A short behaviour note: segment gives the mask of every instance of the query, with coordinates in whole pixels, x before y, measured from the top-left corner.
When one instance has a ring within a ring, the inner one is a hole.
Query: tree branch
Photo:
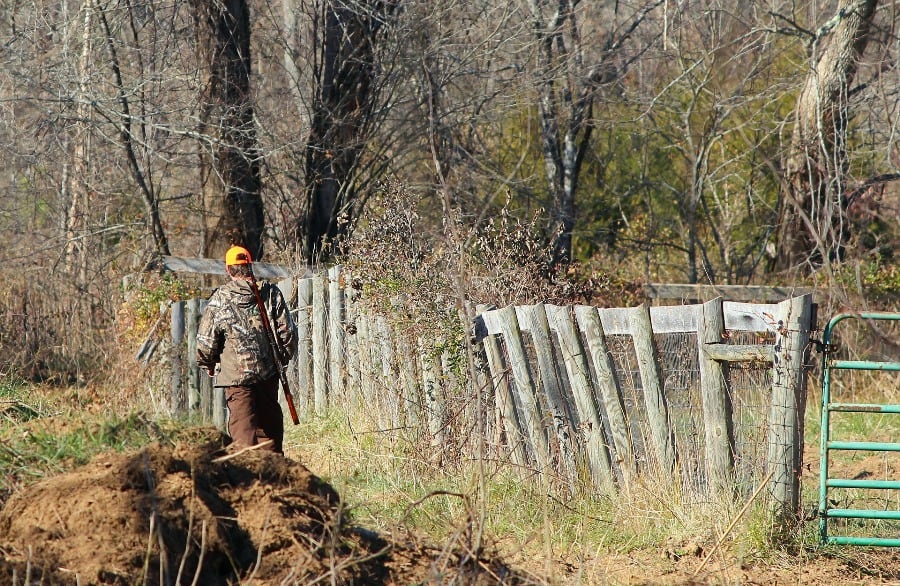
[[[900,180],[900,173],[886,173],[867,179],[848,194],[845,197],[846,206],[849,207],[870,188],[877,185],[882,185],[893,181]]]

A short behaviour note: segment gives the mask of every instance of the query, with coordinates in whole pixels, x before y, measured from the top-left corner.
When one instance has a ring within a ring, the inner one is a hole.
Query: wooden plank
[[[405,417],[405,424],[414,426],[423,421],[422,412],[422,401],[418,378],[417,360],[408,336],[395,333],[396,349],[397,353],[399,374],[403,396],[401,412]]]
[[[603,308],[598,310],[598,315],[604,332],[608,335],[630,335],[632,330],[630,320],[629,308]]]
[[[512,461],[521,473],[527,464],[527,457],[525,449],[525,433],[522,428],[515,406],[511,387],[509,383],[509,374],[496,335],[486,336],[482,341],[490,373],[490,377],[497,407],[500,413],[503,428]],[[484,313],[486,306],[478,305],[477,311]]]
[[[372,348],[373,344],[373,337],[370,328],[371,322],[367,314],[360,312],[356,318],[358,355],[360,378],[360,400],[363,405],[374,405],[376,400],[375,391],[375,368]]]
[[[569,307],[546,305],[545,309],[548,322],[557,333],[561,355],[566,371],[578,414],[580,424],[579,428],[584,437],[588,462],[594,487],[609,492],[614,490],[614,477],[612,472],[609,450],[606,443],[604,427],[595,401],[589,366]]]
[[[428,420],[432,448],[436,449],[435,456],[438,459],[442,457],[441,451],[446,442],[445,427],[445,412],[440,379],[439,365],[433,345],[419,337],[417,343],[419,359],[422,366],[422,380],[425,410]]]
[[[725,320],[725,330],[740,331],[769,332],[775,331],[776,325],[775,315],[778,310],[778,304],[768,304],[733,302],[725,301],[723,305]]]
[[[213,385],[214,380],[204,369],[200,369],[199,376],[199,383],[200,403],[199,408],[201,415],[201,419],[204,423],[208,423],[212,421],[213,405],[213,396],[214,392]],[[208,303],[208,299],[200,299],[198,308],[199,316],[202,317]]]
[[[470,441],[473,445],[475,457],[480,461],[490,458],[496,459],[496,448],[501,445],[500,419],[497,415],[498,410],[495,405],[493,387],[490,378],[489,367],[482,347],[467,343],[465,349],[467,361],[471,361],[469,370],[474,381],[474,385],[463,383],[463,389],[467,387],[472,390],[463,392],[470,397],[463,397],[471,404],[466,410],[472,413],[475,423],[474,429],[476,433],[470,434]],[[465,325],[470,324],[477,314],[476,307],[467,299],[464,303],[464,309],[458,311],[461,322]]]
[[[214,426],[223,431],[228,431],[228,414],[225,396],[225,389],[222,387],[213,387],[212,392],[212,419]]]
[[[313,365],[314,410],[317,416],[323,416],[329,405],[329,392],[327,378],[327,356],[328,352],[327,343],[327,316],[325,275],[317,275],[312,279],[313,303],[312,315],[313,329],[312,333]]]
[[[754,345],[735,345],[717,344],[713,345],[700,346],[705,354],[712,360],[728,362],[772,362],[774,353],[773,346],[764,344]]]
[[[345,356],[344,349],[344,311],[341,281],[341,267],[337,265],[329,269],[327,275],[328,299],[328,357],[329,379],[329,393],[331,397],[335,398],[346,405],[346,395],[344,387],[344,360]]]
[[[170,256],[162,256],[161,261],[163,269],[178,273],[217,275],[226,276],[224,259],[195,258]],[[309,276],[313,274],[309,268],[305,268],[298,270],[284,266],[261,262],[253,262],[253,272],[256,277],[262,279],[285,279],[301,273],[305,276]]]
[[[360,367],[358,326],[359,312],[357,301],[358,292],[351,287],[344,290],[345,337],[345,360],[347,367],[345,382],[347,389],[347,400],[348,404],[360,403],[361,395]],[[345,281],[349,280],[349,275],[344,274]]]
[[[207,375],[200,372],[197,361],[197,337],[200,314],[200,299],[188,299],[185,306],[185,329],[187,353],[187,365],[186,369],[187,379],[186,383],[187,391],[187,402],[186,406],[189,413],[196,413],[200,406],[200,378]]]
[[[393,426],[389,413],[390,399],[385,385],[384,366],[384,356],[379,325],[380,316],[376,314],[367,314],[365,318],[366,324],[366,343],[370,360],[369,365],[370,399],[367,403],[376,417],[376,422],[378,430],[386,430]]]
[[[553,346],[545,306],[541,304],[523,307],[530,320],[530,329],[539,370],[542,389],[550,410],[553,428],[557,439],[563,473],[571,484],[577,479],[573,432],[573,419],[563,393],[563,385],[560,375],[560,370],[553,352]]]
[[[669,425],[667,407],[660,378],[656,347],[654,342],[649,309],[646,305],[628,309],[632,326],[632,336],[639,369],[648,421],[657,462],[662,474],[671,476],[675,466],[675,456],[672,435]]]
[[[698,311],[697,306],[688,305],[684,306],[673,306],[651,307],[649,309],[652,328],[654,333],[672,333],[693,332],[697,330],[698,318]]]
[[[720,297],[727,301],[779,302],[800,295],[813,294],[815,290],[810,288],[800,287],[757,286],[735,285],[714,285],[649,283],[645,287],[645,292],[650,299],[677,299],[701,301],[705,301]]]
[[[476,341],[481,341],[486,335],[500,335],[502,332],[502,323],[499,315],[499,311],[495,309],[488,309],[489,306],[481,305],[478,307],[485,307],[486,309],[478,314],[475,319],[475,335]]]
[[[624,405],[624,401],[619,383],[615,375],[615,367],[606,343],[604,330],[596,308],[585,306],[575,306],[575,313],[577,322],[587,344],[587,350],[590,356],[614,445],[616,460],[626,483],[634,473],[635,461],[632,441]]]
[[[724,302],[724,308],[726,329],[736,331],[774,331],[775,323],[774,314],[777,310],[777,304],[765,304],[734,302]],[[698,331],[699,305],[683,305],[681,306],[662,306],[650,308],[652,331],[657,334],[670,333],[689,333]],[[598,310],[604,335],[631,335],[630,314],[630,308],[600,308]],[[502,329],[498,315],[498,309],[482,312],[476,319],[476,339],[480,340],[483,336],[500,334]]]
[[[800,486],[799,481],[802,463],[803,441],[803,418],[806,402],[806,376],[805,357],[809,340],[812,316],[812,295],[806,295],[781,302],[776,316],[779,326],[774,345],[772,402],[770,407],[767,454],[767,463],[773,476],[767,488],[773,499],[776,516],[783,522],[791,522],[799,512]]]
[[[512,370],[515,388],[522,410],[525,427],[538,468],[538,472],[543,476],[549,473],[550,455],[549,446],[545,432],[537,396],[537,391],[528,364],[527,356],[523,342],[516,309],[513,305],[499,310],[499,316],[501,320],[503,338],[509,358],[509,365]]]
[[[295,278],[288,278],[278,281],[275,285],[281,292],[296,327],[297,302],[298,294],[298,285]],[[294,399],[295,407],[297,404],[298,390],[300,389],[298,371],[298,351],[284,365],[285,375],[291,395]],[[278,394],[278,402],[284,414],[288,414],[288,407],[284,391]],[[304,413],[303,409],[298,409],[298,414]]]
[[[175,301],[170,304],[171,362],[171,384],[170,407],[173,415],[178,415],[184,412],[186,404],[183,373],[184,360],[183,355],[184,349],[183,345],[185,333],[185,301]]]
[[[296,279],[292,277],[289,277],[284,279],[279,280],[275,285],[281,292],[288,306],[293,308],[296,304]]]
[[[384,404],[388,408],[390,419],[385,423],[393,429],[397,429],[400,425],[400,415],[401,393],[396,384],[396,379],[393,374],[396,360],[394,346],[388,321],[383,315],[377,315],[375,321],[377,343],[380,349],[381,367],[381,385]]]
[[[653,307],[649,309],[653,332],[662,333],[695,332],[697,327],[697,306],[687,305],[683,306]],[[603,330],[606,335],[630,335],[632,331],[631,320],[633,316],[633,308],[604,308],[598,310]]]
[[[308,416],[314,412],[312,393],[314,383],[313,372],[312,319],[312,294],[313,284],[311,278],[302,278],[297,281],[297,302],[296,321],[298,340],[298,345],[296,361],[297,385],[295,396],[298,400],[298,407],[300,412]]]
[[[708,482],[713,493],[724,494],[732,485],[734,443],[732,410],[727,390],[723,363],[713,360],[704,350],[705,346],[721,345],[724,340],[725,329],[722,298],[716,298],[701,306],[700,329],[698,333],[698,351],[702,407],[704,418],[706,469]]]

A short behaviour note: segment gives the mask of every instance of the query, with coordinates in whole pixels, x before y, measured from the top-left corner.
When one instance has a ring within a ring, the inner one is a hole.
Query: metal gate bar
[[[866,312],[855,314],[839,314],[832,318],[823,333],[823,362],[821,428],[819,509],[821,541],[825,544],[900,547],[900,538],[839,536],[828,535],[828,520],[833,518],[879,520],[900,520],[900,511],[829,508],[828,488],[851,488],[893,490],[900,490],[900,481],[829,478],[829,451],[834,450],[851,450],[881,452],[900,452],[900,443],[893,442],[837,441],[830,439],[830,416],[831,412],[860,413],[900,414],[900,405],[849,403],[831,403],[830,395],[831,371],[838,369],[900,372],[900,362],[879,362],[856,360],[837,360],[828,358],[834,350],[831,341],[834,327],[840,322],[849,318],[877,320],[900,321],[900,313],[876,312]]]

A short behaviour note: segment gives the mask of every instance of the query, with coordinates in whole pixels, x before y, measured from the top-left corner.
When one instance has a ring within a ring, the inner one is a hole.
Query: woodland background
[[[153,327],[160,301],[189,295],[208,283],[185,283],[149,270],[160,255],[220,257],[232,242],[250,247],[257,259],[296,267],[342,261],[370,280],[395,279],[394,290],[413,284],[434,304],[460,299],[498,304],[579,299],[603,306],[639,303],[641,282],[808,285],[820,288],[826,308],[895,308],[900,288],[896,251],[900,224],[898,14],[897,0],[740,1],[736,0],[188,0],[1,0],[0,5],[0,225],[8,254],[0,269],[0,372],[71,383],[105,373]]]

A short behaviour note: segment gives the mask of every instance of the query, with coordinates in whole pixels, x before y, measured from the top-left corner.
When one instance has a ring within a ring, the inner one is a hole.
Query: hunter
[[[278,399],[279,374],[277,364],[287,364],[298,348],[296,328],[283,295],[277,287],[265,281],[259,284],[258,291],[273,331],[277,348],[272,349],[259,309],[259,303],[253,289],[256,284],[249,251],[239,246],[233,246],[225,254],[225,265],[230,281],[213,292],[200,322],[197,337],[197,357],[199,365],[216,378],[215,387],[224,387],[229,416],[228,431],[236,447],[249,447],[271,440],[266,449],[282,455],[284,430],[283,415]],[[278,362],[273,356],[272,351],[280,352]]]

